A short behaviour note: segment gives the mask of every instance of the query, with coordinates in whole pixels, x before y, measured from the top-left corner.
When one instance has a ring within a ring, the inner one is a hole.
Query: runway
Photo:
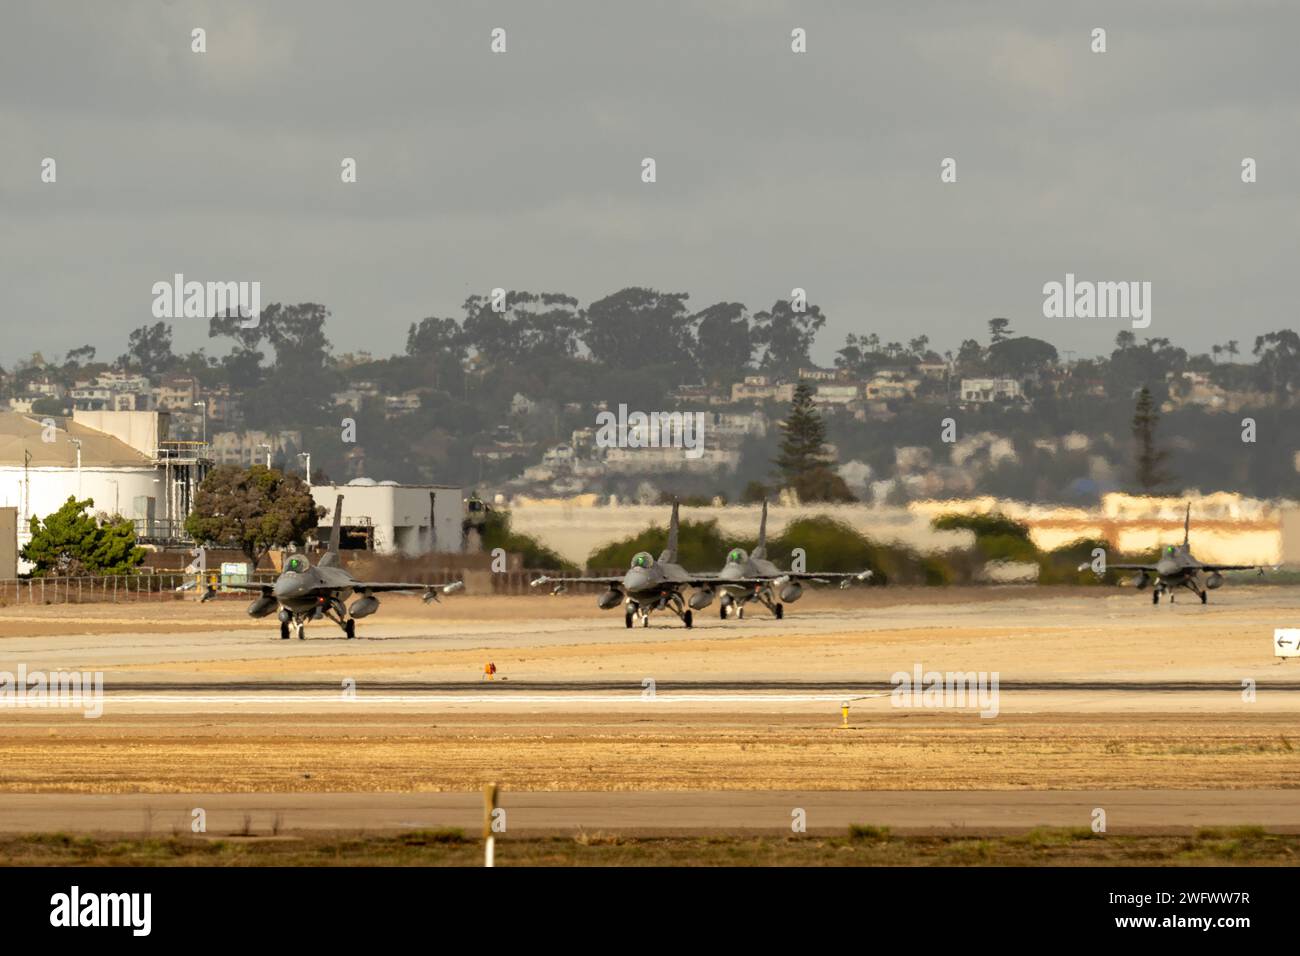
[[[634,687],[640,692],[643,686],[627,681],[578,680],[572,681],[401,681],[369,680],[356,684],[356,691],[392,694],[469,694],[473,695],[556,694],[589,694],[601,692],[625,692]],[[889,692],[896,686],[887,680],[861,681],[700,680],[696,681],[667,680],[655,682],[656,694],[718,694],[766,694],[843,694]],[[274,681],[168,682],[114,681],[104,689],[112,694],[189,693],[211,694],[288,692],[297,693],[338,693],[338,684],[306,681]],[[999,679],[999,686],[1002,691],[1159,692],[1181,693],[1222,692],[1240,693],[1241,682],[1219,681],[1060,681]],[[1300,680],[1262,680],[1256,683],[1257,690],[1300,691]]]
[[[1300,625],[1300,588],[1233,586],[1208,605],[1149,606],[1129,592],[1099,588],[877,589],[811,594],[783,621],[764,619],[625,629],[620,616],[600,613],[591,596],[498,598],[466,594],[430,609],[415,599],[389,599],[353,642],[322,627],[304,641],[284,640],[234,602],[0,608],[0,670],[103,672],[103,708],[0,708],[0,793],[103,796],[268,793],[288,800],[376,792],[399,795],[471,792],[490,779],[517,793],[999,792],[1279,790],[1300,781],[1300,663],[1273,657],[1274,628]],[[988,675],[972,701],[898,700],[891,676],[924,672]]]
[[[1276,832],[1300,832],[1300,793],[1288,790],[1079,790],[1071,791],[882,791],[860,792],[814,791],[577,792],[501,793],[498,804],[506,811],[506,840],[510,835],[573,834],[582,831],[637,835],[789,833],[797,810],[802,810],[808,834],[844,834],[852,823],[889,828],[897,833],[1015,833],[1039,827],[1091,828],[1097,808],[1105,812],[1106,833],[1178,833],[1209,826],[1260,826]],[[477,792],[453,793],[208,794],[40,795],[0,794],[0,833],[61,832],[131,834],[191,834],[195,809],[203,809],[208,836],[282,834],[311,831],[387,832],[456,827],[471,836],[481,832],[484,798]]]

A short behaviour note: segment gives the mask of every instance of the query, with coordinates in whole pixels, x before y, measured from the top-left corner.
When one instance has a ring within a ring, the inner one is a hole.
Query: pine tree
[[[800,477],[824,462],[822,449],[826,435],[825,423],[817,412],[812,399],[813,392],[808,384],[801,382],[795,390],[789,416],[781,425],[783,436],[778,457],[775,462],[777,469],[787,484],[794,485]]]
[[[1148,494],[1154,493],[1169,480],[1162,467],[1167,454],[1158,448],[1155,434],[1159,419],[1150,391],[1145,385],[1138,394],[1132,425],[1133,434],[1136,446],[1136,483],[1141,491]]]
[[[779,454],[774,464],[786,487],[794,489],[802,501],[855,501],[845,482],[833,471],[825,453],[826,425],[814,406],[812,387],[805,383],[801,383],[796,387],[789,415],[781,424],[783,435]]]

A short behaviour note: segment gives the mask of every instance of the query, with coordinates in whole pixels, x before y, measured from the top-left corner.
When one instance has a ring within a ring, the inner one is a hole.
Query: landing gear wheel
[[[776,603],[774,607],[774,613],[777,620],[783,619],[783,605],[780,603]]]
[[[290,636],[290,630],[288,622],[280,622],[280,640],[288,640]]]
[[[305,628],[304,624],[300,623],[296,625],[296,635],[299,640],[305,640]]]
[[[1202,605],[1207,604],[1208,598],[1208,592],[1200,592],[1200,598]]]
[[[643,612],[641,617],[642,623],[643,628],[648,628],[649,620],[649,612]]]
[[[744,619],[744,607],[745,606],[741,605],[737,607],[736,615],[738,619]]]
[[[693,615],[692,611],[688,609],[685,612],[683,616],[683,620],[685,627],[689,629],[693,627]]]
[[[633,628],[633,611],[625,611],[625,624],[626,628]]]
[[[719,612],[720,619],[725,621],[727,618],[728,605],[720,605]]]
[[[1153,605],[1158,604],[1159,602],[1160,592],[1154,590],[1152,600]]]
[[[345,630],[346,638],[350,640],[355,638],[355,621],[351,619],[346,621],[344,629]]]

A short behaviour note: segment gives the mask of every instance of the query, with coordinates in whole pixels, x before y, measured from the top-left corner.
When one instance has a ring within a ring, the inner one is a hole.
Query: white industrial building
[[[321,522],[323,536],[331,522],[337,495],[344,495],[342,518],[344,548],[369,548],[378,553],[418,555],[433,552],[461,552],[464,508],[461,488],[437,485],[403,485],[389,481],[378,482],[368,478],[357,478],[345,485],[313,485],[311,489],[315,502],[326,510],[326,516]]]
[[[94,500],[94,511],[133,519],[141,539],[173,538],[205,468],[182,449],[166,441],[166,417],[152,412],[78,411],[72,420],[39,417],[0,411],[0,507],[13,507],[17,510],[19,547],[27,542],[31,517],[44,518],[59,509],[70,497]]]

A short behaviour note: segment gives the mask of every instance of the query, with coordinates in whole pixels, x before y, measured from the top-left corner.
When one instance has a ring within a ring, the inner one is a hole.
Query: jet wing
[[[1267,566],[1255,565],[1237,565],[1215,564],[1201,564],[1198,569],[1207,572],[1238,571],[1258,569],[1262,574]]]
[[[354,582],[348,585],[354,592],[364,594],[402,592],[423,592],[423,600],[426,604],[432,601],[438,601],[438,593],[449,594],[465,589],[463,579],[443,585],[432,585],[424,583],[394,582]],[[316,590],[325,592],[341,590],[339,587],[323,587]]]
[[[771,583],[784,584],[791,581],[806,581],[814,583],[828,584],[832,581],[839,580],[841,588],[846,588],[855,581],[867,581],[874,573],[867,570],[860,572],[828,572],[824,573],[802,572],[784,572],[773,575],[761,575],[744,578],[721,578],[716,576],[693,579],[690,583],[694,588],[718,584],[747,585],[754,586]]]
[[[1157,573],[1158,569],[1155,565],[1129,564],[1118,564],[1106,563],[1106,570],[1120,570],[1143,571],[1153,573]],[[1080,570],[1086,570],[1091,567],[1091,563],[1085,563],[1080,566]]]
[[[200,599],[200,603],[206,602],[215,597],[221,588],[228,589],[260,592],[263,597],[272,596],[273,584],[245,583],[224,583],[219,585],[208,585]]]
[[[349,585],[354,591],[378,593],[406,591],[422,591],[432,586],[422,583],[392,582],[357,582]],[[340,590],[340,587],[322,587],[317,590]]]
[[[783,579],[800,581],[805,580],[820,583],[828,583],[833,580],[838,580],[845,586],[854,581],[866,581],[874,575],[869,569],[861,572],[820,572],[816,573],[810,572],[787,572],[776,577]]]
[[[554,592],[561,593],[567,584],[603,584],[611,588],[620,585],[624,576],[569,577],[558,577],[542,576],[530,582],[530,587],[536,587],[546,584],[555,585]]]

